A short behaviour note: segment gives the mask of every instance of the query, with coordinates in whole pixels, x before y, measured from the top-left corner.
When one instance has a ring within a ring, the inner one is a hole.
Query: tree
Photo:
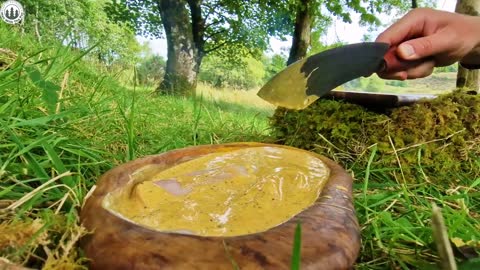
[[[83,0],[60,0],[56,1],[44,0],[23,0],[22,3],[28,15],[22,25],[23,31],[35,36],[39,42],[56,42],[59,40],[72,47],[80,50],[89,48],[95,46],[91,54],[101,61],[107,64],[111,64],[115,62],[127,62],[131,64],[134,62],[136,55],[139,51],[139,45],[135,38],[134,32],[120,23],[115,23],[109,19],[104,11],[104,8],[108,0],[85,1]]]
[[[245,63],[241,64],[229,62],[218,56],[212,54],[207,56],[206,56],[202,64],[202,68],[199,75],[199,80],[205,82],[218,88],[222,88],[227,87],[231,89],[243,89],[248,90],[257,87],[263,83],[263,79],[265,75],[265,69],[263,63],[251,57],[245,57]]]
[[[312,30],[314,30],[318,33],[324,33],[332,20],[330,18],[322,14],[322,8],[328,10],[328,13],[340,17],[346,22],[351,22],[350,13],[352,11],[360,13],[362,22],[373,23],[378,23],[378,19],[373,15],[374,10],[366,8],[360,1],[350,1],[344,2],[340,0],[334,1],[310,0],[295,0],[290,4],[294,8],[289,8],[295,12],[294,29],[292,37],[292,44],[287,64],[288,65],[296,61],[305,57],[311,44],[311,38]],[[389,2],[381,1],[370,7],[376,7],[378,11],[384,5]],[[400,7],[400,3],[395,3],[391,5],[398,4]]]
[[[164,34],[167,40],[168,50],[167,65],[164,78],[158,89],[162,92],[167,92],[181,94],[193,94],[195,89],[201,64],[205,55],[212,53],[235,60],[240,61],[242,57],[249,55],[260,55],[267,47],[268,36],[282,28],[276,27],[283,21],[271,19],[279,17],[270,15],[275,11],[276,1],[264,1],[260,0],[250,1],[222,0],[150,0],[146,1],[132,0],[114,0],[109,7],[109,12],[113,18],[128,22],[140,34],[160,37]],[[163,25],[163,31],[157,30]]]
[[[458,68],[456,86],[459,88],[464,88],[469,91],[478,92],[479,88],[479,70],[469,70],[464,68],[460,65],[458,65]],[[480,1],[474,0],[457,0],[456,9],[455,7],[455,12],[469,15],[478,16],[480,15]]]
[[[287,63],[289,65],[298,60],[305,57],[308,49],[310,45],[311,32],[314,15],[313,11],[313,7],[314,1],[308,0],[300,0],[297,4],[296,11],[296,15],[294,25],[294,30],[292,38],[292,45],[290,51],[289,57]]]
[[[153,55],[148,55],[141,60],[137,67],[137,79],[139,84],[145,86],[152,86],[161,82],[162,77],[165,71],[166,62],[162,56],[151,54]]]
[[[203,38],[205,25],[205,21],[202,17],[200,4],[200,0],[188,0],[191,16],[189,20],[189,12],[185,6],[185,2],[180,0],[158,0],[157,4],[167,38],[168,50],[168,54],[166,71],[159,89],[172,93],[176,90],[182,93],[190,93],[195,89],[197,77],[202,59],[205,52],[204,47],[205,43]]]
[[[275,54],[270,57],[265,57],[263,63],[265,68],[265,72],[264,81],[266,81],[273,77],[276,74],[282,70],[286,67],[286,59],[283,55],[279,54]]]

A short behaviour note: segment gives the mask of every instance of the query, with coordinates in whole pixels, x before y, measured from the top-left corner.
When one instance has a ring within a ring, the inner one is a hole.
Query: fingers
[[[400,58],[407,60],[416,60],[442,53],[454,50],[451,45],[455,43],[451,39],[455,37],[454,33],[449,34],[447,31],[442,31],[431,35],[419,38],[409,40],[399,45],[397,49],[397,53]]]
[[[421,78],[429,76],[432,73],[436,63],[432,60],[425,60],[427,61],[415,62],[411,62],[408,67],[405,67],[405,69],[400,71],[390,71],[378,72],[378,76],[384,79],[402,80],[411,79]]]
[[[400,80],[402,81],[407,79],[408,75],[406,71],[401,71],[397,72],[380,72],[376,74],[381,78],[391,80]]]
[[[471,52],[476,48],[480,48],[480,43],[478,37],[480,33],[480,20],[476,17],[463,15],[430,9],[423,9],[419,8],[411,11],[377,37],[376,41],[390,44],[390,50],[384,57],[386,69],[378,73],[380,77],[387,79],[394,79],[401,80],[425,77],[432,73],[434,66],[443,66],[451,64],[461,59],[470,58]],[[480,62],[480,49],[479,50],[479,57],[473,57],[472,62]]]
[[[427,60],[429,61],[424,61],[417,65],[407,70],[407,79],[414,79],[426,77],[432,74],[435,66],[435,61],[431,60]]]
[[[466,64],[476,65],[480,64],[480,47],[479,47],[477,48],[476,48],[471,51],[460,60],[461,63]]]
[[[397,52],[397,47],[395,46],[391,46],[390,48],[384,56],[385,66],[385,71],[392,73],[399,71],[405,70],[412,66],[412,65],[411,61],[407,61],[402,59],[398,57]]]
[[[441,53],[452,51],[459,43],[456,37],[458,37],[458,31],[454,31],[451,27],[443,27],[450,22],[454,20],[451,17],[453,13],[427,9],[415,9],[403,17],[397,22],[391,26],[378,36],[376,42],[384,42],[388,43],[392,46],[398,46],[397,53],[399,57],[405,60],[415,60]]]
[[[383,42],[387,43],[391,45],[399,45],[402,41],[407,40],[415,36],[420,36],[424,31],[424,23],[426,19],[426,13],[429,13],[429,9],[415,9],[408,13],[398,21],[387,29],[377,37],[376,42]]]

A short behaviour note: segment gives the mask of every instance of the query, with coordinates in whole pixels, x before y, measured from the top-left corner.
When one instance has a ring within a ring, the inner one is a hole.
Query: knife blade
[[[376,72],[384,70],[386,66],[385,56],[389,50],[389,44],[377,42],[366,42],[342,46],[324,51],[293,63],[277,74],[264,85],[257,94],[261,98],[277,106],[285,107],[291,109],[303,109],[307,107],[320,97],[326,94],[338,86],[349,81],[362,76],[366,77],[371,75]]]

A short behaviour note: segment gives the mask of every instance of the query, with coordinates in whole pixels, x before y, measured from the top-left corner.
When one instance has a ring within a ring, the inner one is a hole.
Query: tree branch
[[[211,34],[205,33],[206,38],[213,40],[214,37],[224,33],[229,32],[227,31],[230,30],[225,28],[221,30],[216,32],[212,32]]]
[[[208,50],[205,50],[206,55],[207,54],[219,49],[224,46],[228,44],[228,43],[229,42],[225,41],[212,48]]]
[[[204,17],[205,19],[205,20],[209,18],[210,15],[214,14],[217,9],[220,5],[221,4],[217,1],[213,6],[204,5],[207,7],[208,7],[208,12],[206,12]]]
[[[218,24],[222,22],[219,20],[217,21],[215,21],[211,23],[205,25],[206,30],[207,29],[212,26]]]

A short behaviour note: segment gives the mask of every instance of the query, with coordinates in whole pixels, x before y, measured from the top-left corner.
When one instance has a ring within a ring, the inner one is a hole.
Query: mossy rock
[[[399,107],[384,113],[372,112],[358,105],[338,101],[321,99],[303,111],[277,109],[271,121],[277,142],[330,156],[348,168],[354,165],[366,166],[369,156],[369,149],[378,148],[373,161],[376,167],[385,168],[399,168],[399,162],[407,182],[417,182],[418,176],[427,174],[432,181],[444,181],[457,172],[468,173],[474,177],[480,175],[480,95],[471,95],[460,91],[456,91],[430,100],[422,100],[410,106]]]

